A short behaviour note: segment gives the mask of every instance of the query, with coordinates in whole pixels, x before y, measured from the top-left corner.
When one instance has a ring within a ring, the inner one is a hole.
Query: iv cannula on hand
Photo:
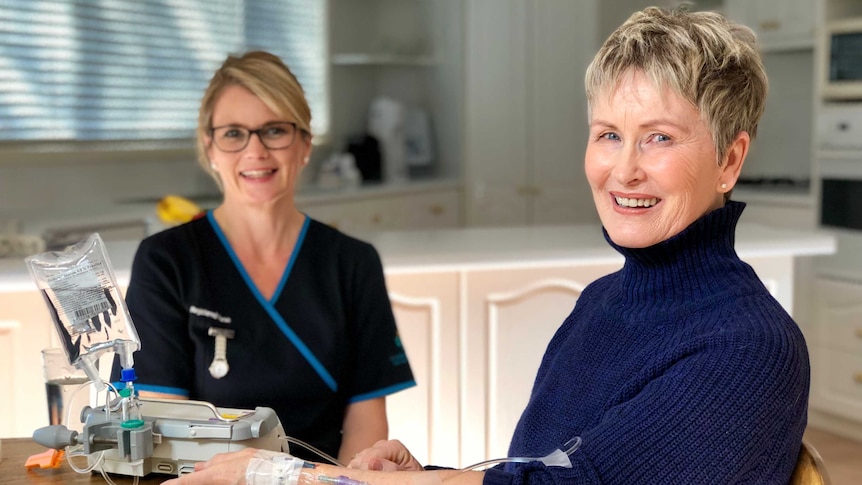
[[[322,483],[337,485],[371,485],[367,482],[358,480],[342,475],[337,477],[330,477],[322,475],[317,476],[317,480]]]

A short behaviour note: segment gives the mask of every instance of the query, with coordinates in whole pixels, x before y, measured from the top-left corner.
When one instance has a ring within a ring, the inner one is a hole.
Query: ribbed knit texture
[[[806,345],[798,326],[769,293],[750,266],[739,259],[734,248],[734,230],[745,204],[731,201],[725,207],[709,213],[671,239],[645,249],[621,248],[611,243],[625,258],[624,268],[589,285],[547,348],[529,401],[512,438],[509,456],[544,456],[576,435],[582,437],[582,447],[572,455],[573,468],[545,467],[539,463],[509,464],[485,472],[485,484],[775,484],[786,485],[797,457],[806,420],[809,386],[809,364]]]

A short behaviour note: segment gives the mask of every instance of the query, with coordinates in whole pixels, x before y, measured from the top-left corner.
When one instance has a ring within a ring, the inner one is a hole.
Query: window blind
[[[289,65],[303,86],[313,113],[312,131],[323,134],[329,125],[325,52],[325,2],[318,0],[282,0],[275,2],[215,0],[0,0],[0,141],[113,141],[131,141],[189,139],[194,136],[200,99],[208,82],[227,54],[236,54],[255,49],[265,49],[279,56]]]

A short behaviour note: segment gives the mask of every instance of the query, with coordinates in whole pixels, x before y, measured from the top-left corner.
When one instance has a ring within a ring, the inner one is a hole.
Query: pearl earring
[[[306,166],[309,162],[309,157],[305,157],[303,160],[303,164],[306,164]]]
[[[210,164],[211,168],[213,171],[217,171],[217,166],[213,163]]]
[[[721,189],[725,190],[727,189],[727,185],[726,183],[722,183],[721,185]]]

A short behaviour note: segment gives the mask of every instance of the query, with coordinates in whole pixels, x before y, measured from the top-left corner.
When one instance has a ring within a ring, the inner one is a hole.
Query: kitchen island
[[[554,331],[571,310],[584,287],[597,278],[620,268],[624,259],[605,242],[599,225],[448,229],[355,233],[359,237],[373,243],[380,253],[400,334],[419,385],[389,398],[390,435],[404,441],[422,462],[462,467],[492,457],[505,456],[511,432],[525,404],[541,356]],[[53,334],[47,312],[22,261],[0,260],[0,411],[16,418],[0,424],[0,437],[29,436],[34,428],[44,425],[47,417],[38,350],[51,344]],[[821,232],[777,229],[740,222],[736,239],[737,254],[753,266],[771,292],[792,313],[793,307],[794,258],[834,253],[834,236]],[[119,284],[125,286],[137,241],[108,241],[107,246]]]

